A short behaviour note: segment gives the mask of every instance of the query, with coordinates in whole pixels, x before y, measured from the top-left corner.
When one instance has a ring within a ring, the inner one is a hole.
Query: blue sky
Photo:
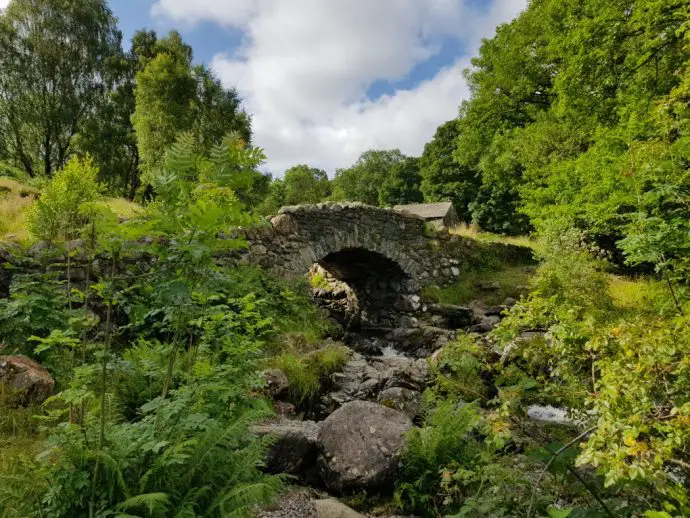
[[[419,155],[440,124],[456,116],[459,103],[470,94],[462,74],[484,38],[492,36],[498,24],[512,20],[526,5],[527,0],[108,0],[127,41],[138,28],[151,28],[162,34],[175,27],[193,47],[196,61],[208,64],[227,87],[236,87],[253,119],[254,143],[264,148],[267,158],[264,169],[279,176],[290,166],[303,163],[323,168],[332,176],[337,168],[350,166],[366,149],[398,149],[409,155]],[[0,0],[0,7],[7,5],[8,0]]]

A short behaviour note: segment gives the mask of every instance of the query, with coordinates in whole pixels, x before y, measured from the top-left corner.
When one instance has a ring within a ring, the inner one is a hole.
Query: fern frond
[[[156,512],[166,512],[169,505],[169,496],[164,493],[147,493],[132,497],[122,502],[117,506],[117,510],[125,511],[139,509],[146,509],[151,517]]]
[[[283,485],[282,478],[273,476],[266,476],[260,481],[252,483],[241,484],[220,495],[216,499],[210,509],[220,511],[221,515],[225,517],[233,517],[242,518],[250,515],[256,506],[271,504],[277,497],[279,492]]]

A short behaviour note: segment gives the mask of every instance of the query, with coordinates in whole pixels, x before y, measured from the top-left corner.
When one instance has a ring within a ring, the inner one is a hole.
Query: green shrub
[[[304,355],[294,352],[283,352],[271,360],[272,366],[283,371],[288,378],[291,396],[297,403],[303,403],[317,395],[320,389],[322,378],[340,370],[348,360],[350,353],[347,347],[335,345],[329,345],[321,349],[316,350]]]
[[[461,334],[457,339],[444,347],[442,356],[436,368],[436,385],[443,393],[467,400],[486,400],[489,388],[486,382],[489,377],[491,368],[488,362],[488,356],[485,346],[478,344],[473,335]]]

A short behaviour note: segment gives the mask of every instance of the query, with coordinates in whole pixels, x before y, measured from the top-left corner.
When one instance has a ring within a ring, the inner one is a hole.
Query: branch
[[[544,476],[556,458],[571,446],[578,442],[587,435],[596,430],[599,426],[593,426],[583,432],[563,446],[557,452],[553,453],[548,448],[544,447],[546,450],[554,454],[552,456],[540,474],[532,489],[528,511],[526,516],[529,518],[532,516],[532,512],[535,496]],[[598,496],[594,496],[604,507],[610,516],[611,514]]]

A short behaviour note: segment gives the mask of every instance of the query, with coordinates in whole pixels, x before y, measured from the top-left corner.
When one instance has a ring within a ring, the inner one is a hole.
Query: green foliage
[[[30,354],[35,346],[28,339],[33,336],[45,337],[49,335],[52,330],[64,330],[71,313],[67,308],[67,298],[63,283],[58,280],[56,273],[52,274],[18,275],[13,278],[9,298],[0,299],[0,342],[6,346],[9,353]]]
[[[357,201],[376,206],[380,203],[380,190],[382,186],[391,176],[395,165],[404,161],[405,157],[400,150],[370,150],[363,153],[351,168],[337,170],[332,183],[333,189],[333,199],[345,201]]]
[[[330,196],[331,190],[330,182],[324,170],[309,167],[306,165],[297,165],[287,170],[282,179],[284,195],[281,205],[296,205],[304,203],[317,203],[323,201]]]
[[[646,290],[649,296],[634,295],[621,294],[621,279],[611,280],[581,246],[577,232],[568,232],[551,237],[543,248],[544,261],[535,277],[534,290],[528,299],[515,307],[493,336],[505,345],[524,329],[544,329],[546,340],[520,340],[510,353],[510,358],[526,372],[533,375],[541,388],[541,397],[570,408],[580,415],[596,415],[595,430],[583,444],[576,461],[578,465],[595,467],[603,477],[603,486],[619,491],[628,491],[628,498],[642,490],[647,492],[646,503],[634,502],[638,509],[665,508],[679,516],[687,513],[688,496],[671,473],[676,469],[686,467],[688,392],[684,360],[688,353],[687,317],[678,313],[677,306],[688,303],[682,298],[669,305],[672,295],[649,282],[635,282],[636,291]],[[511,402],[514,409],[527,402]]]
[[[196,93],[196,85],[191,73],[191,62],[184,58],[166,53],[162,53],[157,56],[142,70],[137,74],[135,95],[136,99],[136,107],[132,119],[137,138],[137,142],[143,170],[150,174],[161,164],[164,150],[172,144],[179,133],[189,129],[193,121],[190,106]]]
[[[315,289],[329,289],[330,286],[326,278],[323,273],[318,272],[310,277],[310,286]]]
[[[380,187],[379,192],[379,204],[382,206],[390,206],[414,203],[419,203],[423,201],[423,196],[420,190],[421,176],[420,176],[418,159],[414,157],[406,157],[402,160],[394,164],[389,175]]]
[[[436,367],[436,384],[438,389],[451,397],[466,400],[485,400],[488,394],[488,387],[486,383],[489,376],[488,355],[485,348],[476,342],[472,335],[463,334],[444,348],[442,356]]]
[[[98,170],[89,157],[83,159],[75,158],[71,159],[64,168],[57,172],[44,188],[41,196],[31,208],[29,213],[27,222],[31,233],[37,238],[53,243],[56,239],[72,239],[87,224],[89,219],[85,209],[87,204],[94,201],[98,196],[98,187],[97,180]]]
[[[511,232],[526,225],[519,212],[524,212],[538,229],[556,219],[587,232],[588,238],[620,256],[623,249],[632,264],[650,260],[666,269],[669,261],[684,254],[686,245],[677,237],[687,232],[687,109],[688,34],[687,13],[682,5],[668,0],[633,0],[615,3],[593,0],[585,2],[548,0],[533,3],[512,22],[498,28],[496,36],[484,42],[468,76],[473,97],[461,106],[456,161],[481,175],[482,186],[471,207],[475,222],[490,230]],[[659,246],[664,241],[664,260],[649,249],[651,235]],[[614,243],[626,237],[618,251]]]
[[[200,153],[208,153],[223,140],[228,133],[236,133],[238,141],[243,141],[242,147],[248,143],[251,137],[249,117],[240,110],[238,94],[233,90],[225,90],[209,70],[203,66],[192,66],[192,49],[183,42],[179,33],[172,31],[167,38],[157,40],[154,33],[142,33],[133,49],[140,68],[136,74],[135,107],[132,117],[145,183],[152,183],[152,178],[163,164],[164,152],[173,145],[182,132],[190,132]]]
[[[252,224],[234,193],[245,188],[263,154],[229,137],[206,154],[199,153],[192,138],[183,139],[165,155],[164,167],[153,179],[158,198],[127,222],[121,222],[105,207],[93,203],[96,171],[88,161],[73,161],[47,185],[32,219],[32,230],[40,236],[64,239],[77,234],[83,237],[70,250],[86,269],[86,285],[77,290],[70,282],[69,256],[65,284],[18,277],[2,314],[18,347],[32,346],[31,355],[43,361],[56,377],[60,392],[48,400],[42,420],[49,426],[49,449],[33,461],[17,459],[2,477],[10,477],[9,491],[0,493],[0,511],[3,515],[21,512],[23,516],[195,516],[250,516],[254,506],[274,499],[282,480],[261,473],[266,444],[251,433],[249,425],[272,414],[259,396],[261,345],[276,333],[271,317],[279,306],[287,306],[286,314],[298,314],[305,298],[274,281],[256,290],[266,301],[245,289],[261,286],[262,276],[218,266],[214,255],[244,245],[244,241],[221,234],[233,226]],[[145,247],[152,262],[144,265],[138,240],[144,235],[152,242]],[[322,370],[333,369],[334,358],[326,354],[314,363]],[[8,495],[24,498],[19,511]],[[47,484],[34,484],[36,476]]]
[[[432,140],[425,145],[424,151],[419,160],[420,172],[422,178],[421,187],[425,201],[431,202],[452,201],[460,220],[469,223],[472,219],[470,204],[475,198],[481,182],[476,171],[458,164],[454,158],[459,133],[457,120],[451,120],[439,126]]]
[[[288,379],[291,396],[296,403],[306,403],[319,393],[322,378],[340,370],[349,358],[349,349],[343,346],[330,345],[303,355],[295,351],[285,351],[271,360],[271,365],[284,372]]]
[[[9,157],[12,165],[22,169],[30,176],[51,176],[54,171],[64,166],[73,151],[73,139],[90,113],[97,109],[104,100],[103,91],[110,88],[109,62],[120,55],[121,34],[116,27],[116,21],[105,0],[13,0],[0,17],[0,68],[3,72],[0,88],[0,156]]]

